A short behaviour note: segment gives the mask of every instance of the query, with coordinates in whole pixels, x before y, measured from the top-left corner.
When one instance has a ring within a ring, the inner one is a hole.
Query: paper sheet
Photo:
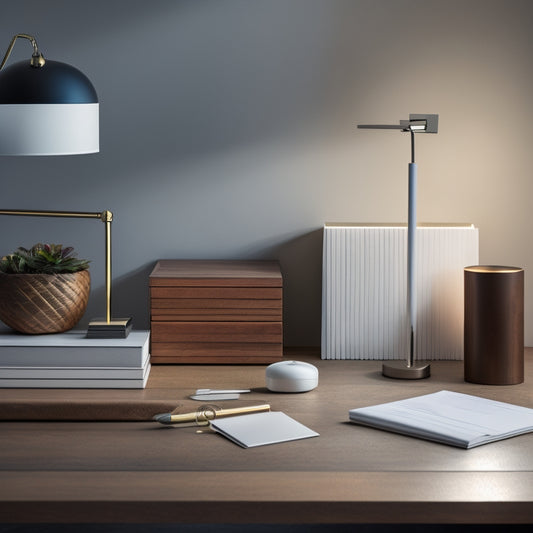
[[[276,412],[270,411],[268,412],[251,414],[225,418],[216,419],[212,421],[211,427],[215,430],[242,447],[247,448],[295,440],[319,436],[319,434],[293,419],[282,412]]]
[[[470,448],[498,440],[533,431],[533,409],[465,394],[447,391],[435,393],[384,404],[350,410],[349,415],[352,422],[466,448]]]

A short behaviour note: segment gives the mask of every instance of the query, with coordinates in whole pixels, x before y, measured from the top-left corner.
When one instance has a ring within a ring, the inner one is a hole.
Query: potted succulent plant
[[[33,334],[57,333],[69,330],[77,324],[86,310],[90,288],[89,261],[78,259],[72,247],[64,247],[59,244],[45,244],[37,243],[29,249],[21,247],[11,254],[0,259],[0,320],[13,329],[22,333]]]

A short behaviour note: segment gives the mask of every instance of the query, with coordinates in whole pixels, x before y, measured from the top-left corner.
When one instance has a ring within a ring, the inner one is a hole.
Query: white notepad
[[[271,412],[257,413],[216,419],[211,422],[211,428],[223,435],[237,444],[245,448],[253,447],[320,436],[319,434],[293,419],[282,412]]]
[[[533,409],[465,394],[443,390],[439,392],[389,403],[349,410],[350,421],[357,423],[464,448],[469,448],[519,435],[524,433],[533,432]]]

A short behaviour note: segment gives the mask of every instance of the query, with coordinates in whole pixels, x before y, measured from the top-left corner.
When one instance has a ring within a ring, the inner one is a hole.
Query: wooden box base
[[[278,263],[271,261],[213,261],[161,260],[156,265],[150,277],[151,323],[151,360],[153,364],[184,363],[238,364],[247,363],[265,364],[281,360],[283,352],[282,295],[282,278]]]

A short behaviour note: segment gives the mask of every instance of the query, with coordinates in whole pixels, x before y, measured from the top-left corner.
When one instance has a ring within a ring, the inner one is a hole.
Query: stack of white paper
[[[533,409],[446,390],[440,392],[384,404],[349,410],[350,421],[357,423],[464,448],[469,448],[533,431]]]

